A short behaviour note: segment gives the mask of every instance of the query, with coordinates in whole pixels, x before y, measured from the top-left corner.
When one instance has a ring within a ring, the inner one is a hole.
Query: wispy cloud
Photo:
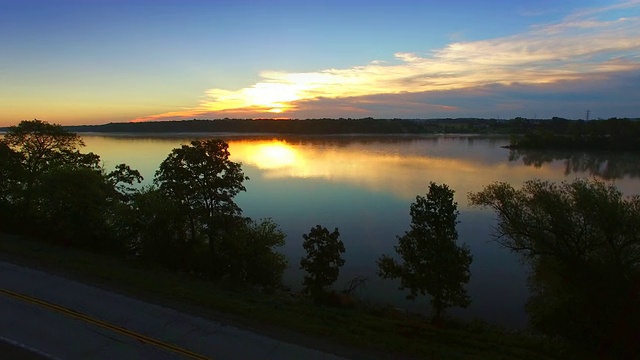
[[[554,84],[565,81],[575,81],[640,70],[640,0],[632,0],[606,7],[581,10],[569,15],[560,23],[538,25],[523,33],[511,36],[480,41],[454,42],[445,47],[426,54],[414,53],[396,53],[394,62],[373,61],[365,65],[342,69],[327,69],[315,72],[300,73],[265,71],[260,74],[261,81],[240,90],[209,89],[198,107],[139,118],[138,120],[189,118],[212,114],[224,117],[254,117],[272,115],[281,116],[307,114],[318,100],[342,99],[341,108],[358,109],[357,99],[387,94],[404,94],[474,89],[491,85],[536,84]],[[455,110],[455,106],[407,102],[403,104],[395,103],[396,108],[404,106]],[[323,116],[334,111],[316,109],[315,114]],[[620,16],[620,10],[624,10],[625,16]]]
[[[640,0],[624,0],[611,5],[603,7],[596,7],[584,9],[576,11],[568,17],[568,19],[575,18],[583,18],[592,16],[597,15],[606,14],[615,11],[620,10],[637,9],[640,4]]]

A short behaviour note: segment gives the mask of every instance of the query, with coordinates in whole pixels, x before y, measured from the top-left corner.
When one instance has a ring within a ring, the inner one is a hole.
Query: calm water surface
[[[469,319],[476,317],[498,324],[514,327],[526,326],[524,307],[528,294],[526,283],[526,268],[517,257],[491,241],[492,227],[495,223],[494,213],[468,206],[467,193],[481,190],[487,184],[498,181],[511,183],[518,188],[525,180],[537,178],[555,181],[572,180],[578,177],[597,177],[613,183],[626,194],[640,193],[640,163],[634,155],[574,153],[513,153],[500,147],[508,143],[508,139],[464,136],[412,137],[337,137],[307,138],[262,136],[252,137],[227,135],[223,137],[229,144],[232,160],[242,162],[244,171],[251,178],[246,183],[247,192],[239,195],[236,200],[246,215],[256,219],[272,217],[288,235],[287,244],[279,250],[290,258],[290,267],[285,274],[285,283],[296,290],[303,281],[298,262],[304,254],[301,235],[317,224],[331,228],[338,227],[346,248],[345,263],[335,287],[340,290],[354,277],[360,275],[368,277],[367,287],[359,294],[363,299],[422,312],[429,312],[428,299],[419,297],[415,302],[407,301],[395,281],[378,279],[375,261],[381,254],[393,254],[397,236],[409,229],[409,207],[417,195],[424,195],[430,181],[448,184],[455,192],[460,212],[459,241],[469,244],[474,258],[471,268],[472,277],[467,289],[473,301],[468,310],[453,309],[450,313]],[[123,162],[141,171],[146,183],[150,183],[158,166],[171,150],[195,138],[180,135],[165,137],[83,135],[88,150],[99,154],[108,169]]]

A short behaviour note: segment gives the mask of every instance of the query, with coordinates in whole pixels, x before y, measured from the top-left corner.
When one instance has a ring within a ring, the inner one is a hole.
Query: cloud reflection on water
[[[524,167],[505,161],[508,153],[505,149],[493,149],[494,153],[478,154],[477,148],[456,154],[443,154],[441,147],[450,143],[457,147],[467,146],[468,141],[461,142],[459,138],[441,138],[437,140],[432,139],[408,140],[401,144],[395,144],[379,140],[367,143],[347,142],[338,142],[271,140],[229,140],[233,160],[261,169],[264,179],[314,178],[323,179],[330,182],[353,185],[377,192],[388,192],[401,199],[413,199],[416,195],[424,193],[430,181],[449,184],[457,193],[458,201],[462,207],[466,205],[465,196],[470,191],[477,191],[484,185],[497,180],[501,181],[518,182],[537,176],[548,177],[563,176],[551,168],[535,169]]]

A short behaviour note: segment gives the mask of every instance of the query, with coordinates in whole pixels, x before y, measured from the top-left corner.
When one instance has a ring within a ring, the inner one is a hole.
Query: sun
[[[292,106],[288,103],[301,99],[295,87],[287,84],[275,83],[258,83],[252,87],[244,90],[244,94],[246,105],[269,108],[267,111],[275,113],[281,113]]]

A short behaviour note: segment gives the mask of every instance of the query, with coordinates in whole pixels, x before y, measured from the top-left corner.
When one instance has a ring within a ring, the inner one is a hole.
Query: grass
[[[159,303],[261,332],[273,337],[280,337],[304,345],[337,352],[344,356],[356,358],[395,358],[464,359],[543,359],[558,356],[557,350],[539,338],[520,333],[513,333],[478,322],[464,322],[451,320],[437,326],[419,315],[404,313],[387,308],[362,305],[346,308],[318,306],[305,299],[286,292],[267,294],[244,288],[231,289],[191,276],[143,266],[138,263],[74,249],[60,247],[12,235],[0,234],[0,256],[7,260],[41,268],[147,300]]]

